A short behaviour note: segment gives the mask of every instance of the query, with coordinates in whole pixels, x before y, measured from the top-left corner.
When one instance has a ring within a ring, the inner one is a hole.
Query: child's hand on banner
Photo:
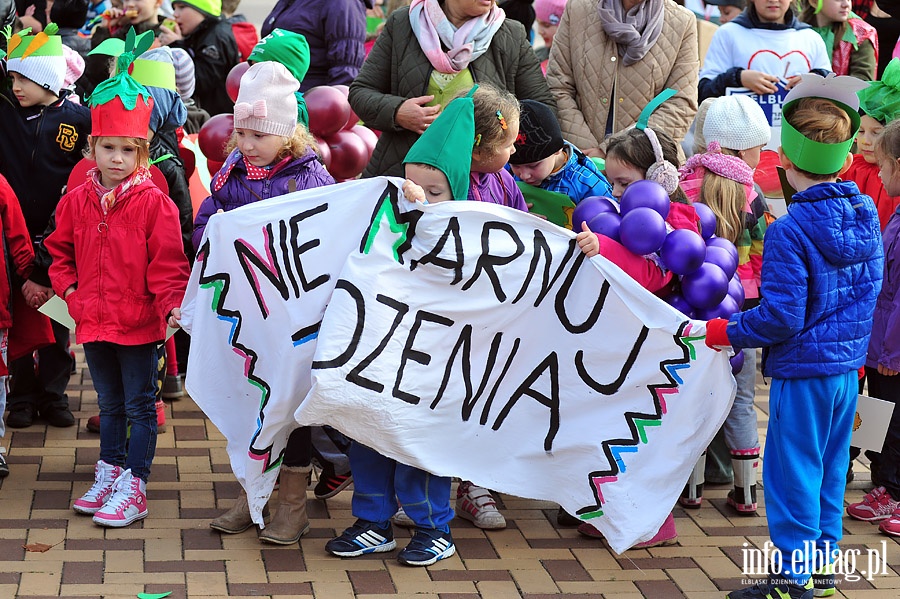
[[[600,241],[596,234],[589,229],[587,223],[582,222],[582,231],[576,235],[576,240],[583,253],[589,258],[593,257],[599,254],[600,248]]]

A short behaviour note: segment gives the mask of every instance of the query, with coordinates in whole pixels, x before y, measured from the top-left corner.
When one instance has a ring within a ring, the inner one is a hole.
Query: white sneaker
[[[406,528],[415,528],[416,526],[415,522],[407,515],[401,506],[395,514],[391,519],[392,523],[398,526]]]
[[[127,526],[136,521],[147,517],[148,513],[146,501],[145,482],[141,479],[133,476],[129,468],[121,474],[113,486],[113,494],[102,508],[94,514],[93,521],[101,526],[116,527],[122,527]]]
[[[95,464],[95,476],[94,483],[90,489],[80,498],[75,501],[72,506],[74,511],[83,514],[94,514],[101,509],[111,496],[113,491],[113,486],[116,480],[122,473],[122,467],[112,465],[100,460]]]
[[[474,523],[476,527],[484,529],[502,529],[506,527],[506,521],[502,514],[497,510],[495,501],[490,492],[486,489],[479,487],[468,481],[462,481],[458,487],[456,505],[456,514],[461,517]]]

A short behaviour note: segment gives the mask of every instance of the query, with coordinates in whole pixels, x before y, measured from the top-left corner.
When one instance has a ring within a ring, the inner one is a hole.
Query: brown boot
[[[251,518],[246,492],[242,490],[234,504],[229,510],[210,522],[210,528],[228,534],[235,534],[243,532],[249,528],[254,524]],[[263,515],[264,521],[268,521],[270,516],[268,506],[264,506]]]
[[[263,542],[286,545],[296,543],[310,528],[306,507],[308,483],[308,477],[311,467],[281,467],[280,474],[279,501],[271,522],[260,532],[259,540]]]

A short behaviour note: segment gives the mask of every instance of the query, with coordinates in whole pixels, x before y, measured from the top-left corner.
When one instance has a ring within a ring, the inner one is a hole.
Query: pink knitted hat
[[[564,12],[567,0],[534,0],[534,9],[537,20],[554,25],[558,25]]]
[[[238,96],[234,109],[234,128],[241,128],[284,137],[291,137],[297,125],[298,105],[294,92],[298,91],[299,83],[281,63],[268,61],[254,64],[241,77]]]

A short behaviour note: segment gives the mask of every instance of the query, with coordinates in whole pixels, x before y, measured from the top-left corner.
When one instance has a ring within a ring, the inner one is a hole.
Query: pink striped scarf
[[[505,12],[494,4],[486,15],[470,19],[458,29],[450,22],[437,0],[411,0],[409,14],[411,26],[421,48],[431,64],[437,71],[447,74],[456,74],[468,67],[470,63],[486,52],[494,35],[499,29],[505,18]],[[450,51],[444,51],[445,46]]]

